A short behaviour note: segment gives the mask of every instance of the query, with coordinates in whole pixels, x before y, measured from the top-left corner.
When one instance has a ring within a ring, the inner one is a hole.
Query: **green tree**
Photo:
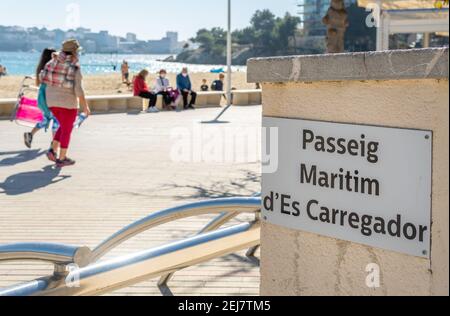
[[[254,42],[252,43],[257,51],[265,50],[266,52],[271,51],[273,47],[274,31],[276,25],[276,21],[275,16],[271,11],[266,9],[267,10],[260,10],[256,11],[251,20],[251,27],[253,28],[255,35]]]
[[[225,53],[225,49],[227,40],[226,31],[219,27],[215,27],[210,30],[202,29],[198,31],[196,37],[191,39],[194,43],[198,43],[201,49],[203,49],[205,53],[213,54],[219,56],[223,55]]]
[[[215,39],[210,31],[206,29],[200,29],[197,33],[196,37],[192,38],[191,41],[195,43],[198,43],[202,49],[208,53],[212,51],[214,44]]]
[[[246,59],[255,56],[286,55],[290,54],[290,39],[294,37],[300,22],[300,18],[287,13],[282,17],[276,17],[270,10],[257,10],[252,18],[250,26],[233,32],[232,36],[234,44],[245,45],[249,47],[236,51],[238,63],[245,63]],[[226,54],[227,34],[225,30],[218,27],[210,29],[202,29],[198,31],[195,37],[190,40],[200,45],[200,50],[185,51],[177,57],[182,61],[199,61],[203,63],[224,63],[226,60]]]
[[[246,45],[255,43],[256,39],[255,29],[252,27],[247,27],[241,30],[236,30],[232,35],[233,40],[237,43],[242,45]]]
[[[273,41],[275,45],[271,50],[280,50],[287,54],[289,48],[289,39],[294,37],[298,28],[298,26],[301,21],[299,17],[292,16],[290,13],[286,13],[283,18],[278,18],[276,22],[275,32]]]

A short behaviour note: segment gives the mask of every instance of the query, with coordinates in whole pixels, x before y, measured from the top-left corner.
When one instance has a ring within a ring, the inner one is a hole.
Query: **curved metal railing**
[[[243,213],[256,213],[260,211],[261,202],[261,198],[226,198],[207,201],[192,203],[168,209],[154,213],[126,227],[110,237],[93,250],[92,257],[92,261],[96,262],[106,254],[126,241],[135,236],[152,228],[174,221],[190,217],[217,213],[223,216],[230,214],[235,214],[233,217]],[[221,226],[226,222],[220,221]],[[217,223],[213,226],[217,227]]]
[[[160,247],[97,263],[84,268],[74,270],[63,279],[56,282],[52,277],[44,278],[6,289],[0,290],[0,296],[76,296],[99,295],[104,294],[139,283],[146,280],[232,253],[259,244],[260,234],[259,223],[252,222],[234,226],[189,238]]]
[[[45,243],[16,243],[18,244],[4,245],[0,245],[0,262],[5,261],[42,261],[60,265],[73,263],[81,267],[87,266],[91,260],[91,250],[86,247],[79,247],[61,244]]]
[[[37,260],[55,263],[55,275],[0,291],[0,296],[55,295],[96,295],[108,292],[112,290],[128,286],[149,278],[161,276],[159,284],[165,284],[175,272],[190,266],[243,249],[250,248],[248,254],[253,254],[259,246],[259,215],[261,203],[261,199],[257,197],[250,198],[227,198],[188,204],[154,213],[124,228],[107,239],[92,251],[88,248],[46,243],[36,244],[20,244],[0,246],[0,261],[19,260]],[[220,214],[195,236],[187,239],[164,246],[112,260],[96,263],[101,258],[109,252],[131,238],[154,227],[180,219],[207,214]],[[255,221],[223,229],[218,229],[237,216],[244,213],[255,213]],[[81,285],[74,288],[66,283],[66,278],[75,272]],[[75,264],[81,268],[74,271],[63,273],[64,267],[69,264]]]

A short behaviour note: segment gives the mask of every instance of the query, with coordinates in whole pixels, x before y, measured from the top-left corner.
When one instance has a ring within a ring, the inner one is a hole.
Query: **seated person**
[[[149,103],[148,112],[151,113],[156,113],[160,111],[156,108],[156,106],[157,97],[153,92],[149,91],[146,81],[146,80],[149,74],[148,70],[144,69],[134,78],[133,87],[134,92],[134,96],[138,96],[145,99],[149,99]]]
[[[161,69],[158,76],[153,90],[156,95],[162,95],[164,103],[164,107],[166,108],[170,106],[173,107],[173,103],[176,101],[172,99],[172,96],[170,92],[173,89],[171,89],[169,80],[165,77],[167,77],[167,72],[165,69]]]
[[[224,84],[225,76],[224,74],[220,74],[219,76],[219,80],[216,80],[212,83],[211,88],[212,91],[224,91]]]
[[[201,91],[205,92],[209,91],[209,86],[207,84],[207,80],[205,79],[202,80]]]
[[[177,88],[180,92],[183,98],[184,109],[195,109],[194,107],[196,100],[197,94],[192,89],[192,85],[188,72],[188,71],[187,67],[183,68],[181,73],[177,76]],[[190,103],[188,103],[188,99],[189,95],[191,95],[191,99]]]

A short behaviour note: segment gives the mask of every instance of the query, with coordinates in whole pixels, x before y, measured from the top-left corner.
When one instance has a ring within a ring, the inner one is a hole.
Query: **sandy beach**
[[[121,76],[118,72],[117,74],[93,75],[84,75],[84,85],[87,95],[102,95],[109,94],[130,93],[125,85],[121,85]],[[23,76],[7,76],[0,78],[0,98],[16,98]],[[190,76],[195,90],[199,91],[202,83],[202,79],[207,79],[209,87],[213,81],[218,78],[218,74],[206,73],[191,73]],[[233,75],[233,87],[237,89],[249,89],[254,88],[254,84],[248,84],[246,78],[246,72],[235,72]],[[149,76],[148,83],[149,87],[153,87],[156,78],[156,74],[152,74]],[[168,74],[168,78],[174,87],[176,84],[176,74]]]

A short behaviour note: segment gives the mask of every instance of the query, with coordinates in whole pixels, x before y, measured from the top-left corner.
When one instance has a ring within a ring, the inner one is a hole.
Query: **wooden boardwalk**
[[[238,196],[248,196],[260,191],[260,169],[259,154],[255,160],[253,151],[257,151],[260,139],[258,134],[261,124],[261,106],[232,108],[223,118],[229,124],[201,125],[199,121],[213,118],[219,109],[205,109],[180,113],[141,114],[137,113],[98,115],[91,117],[82,128],[74,132],[70,156],[77,160],[77,166],[60,171],[54,168],[45,158],[44,151],[49,145],[50,135],[43,133],[37,135],[33,150],[26,150],[21,137],[27,129],[5,121],[0,121],[0,244],[19,242],[54,242],[93,247],[124,226],[155,211],[189,202],[221,197]],[[245,257],[244,253],[237,253],[181,271],[175,275],[168,288],[161,289],[156,286],[156,280],[151,280],[117,292],[110,295],[259,295],[259,263]],[[213,217],[204,216],[167,224],[140,235],[124,244],[105,259],[150,248],[193,235]],[[10,263],[0,264],[0,288],[37,278],[52,273],[52,266],[39,263]],[[230,154],[230,148],[235,148],[236,157],[245,157],[249,159],[221,159],[220,148]],[[191,156],[193,161],[178,161],[185,156]],[[250,219],[245,216],[237,219],[233,223]],[[246,143],[248,146],[233,146],[233,143]],[[184,150],[180,151],[180,144],[187,144]],[[191,150],[190,155],[186,155],[186,150]]]

